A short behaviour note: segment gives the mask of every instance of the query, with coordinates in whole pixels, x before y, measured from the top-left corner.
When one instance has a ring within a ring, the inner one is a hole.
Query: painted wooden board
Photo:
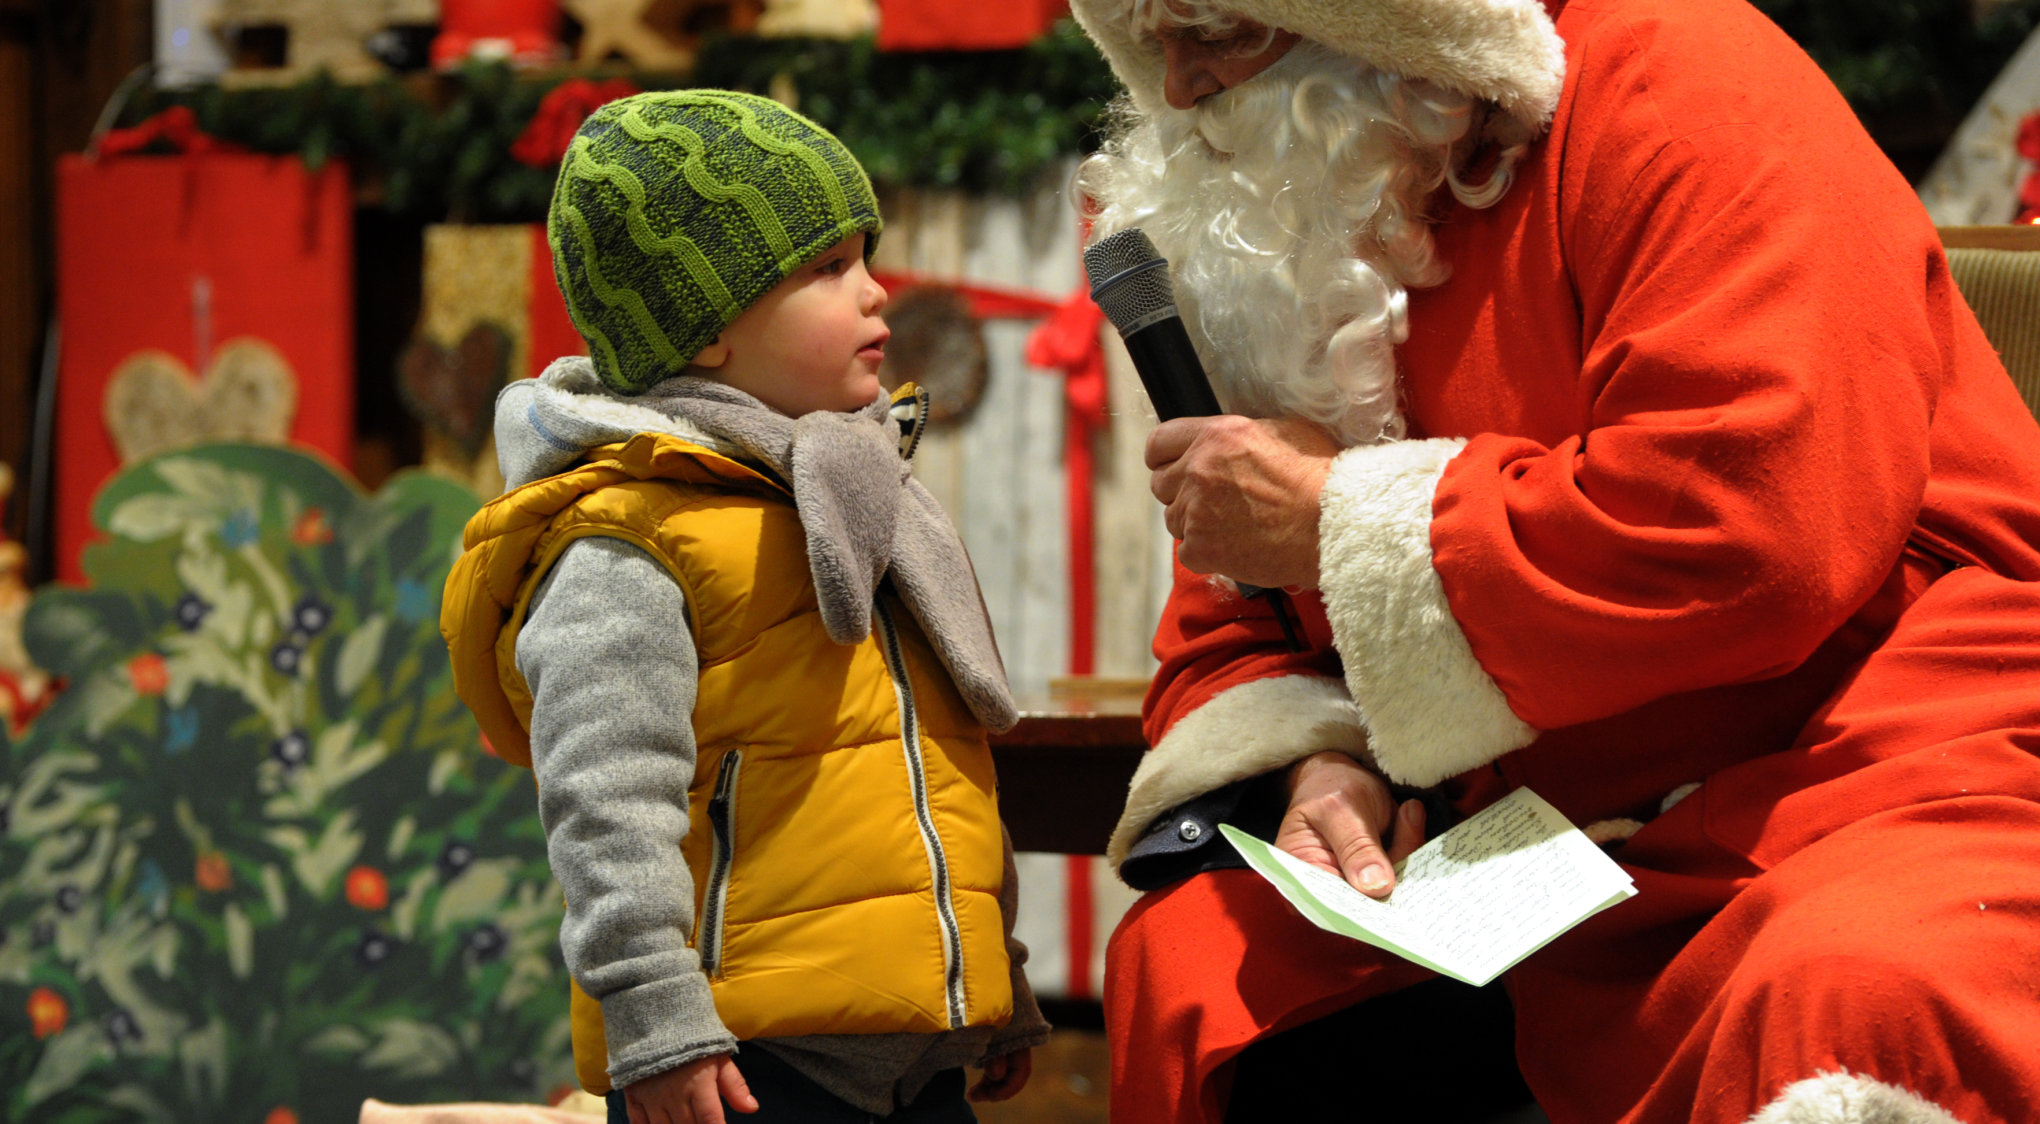
[[[2016,152],[2016,138],[2021,120],[2040,110],[2040,31],[2025,42],[1969,114],[1920,187],[1920,196],[1937,226],[1955,226],[2009,223],[2018,216],[2018,187],[2035,167]]]

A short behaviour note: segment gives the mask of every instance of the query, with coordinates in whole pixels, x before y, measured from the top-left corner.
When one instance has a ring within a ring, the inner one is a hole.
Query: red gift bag
[[[97,156],[68,156],[59,161],[57,207],[57,308],[61,330],[52,473],[56,577],[80,581],[79,552],[92,536],[91,506],[95,493],[122,463],[160,450],[210,440],[284,440],[318,449],[346,468],[352,461],[354,392],[352,211],[348,174],[337,162],[313,173],[299,159],[234,152],[196,131],[188,111],[173,111],[145,125],[105,137]],[[169,156],[135,155],[135,150],[161,140],[183,151]]]
[[[1022,47],[1047,31],[1056,20],[1069,13],[1067,0],[1011,0],[990,4],[960,4],[952,0],[881,0],[877,47],[889,51],[958,50],[990,50]]]

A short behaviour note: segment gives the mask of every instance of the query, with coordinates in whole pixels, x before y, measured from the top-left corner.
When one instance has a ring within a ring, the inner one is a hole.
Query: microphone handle
[[[1180,417],[1214,416],[1223,413],[1181,319],[1172,315],[1137,329],[1122,339],[1159,418],[1165,421]]]
[[[1179,316],[1170,315],[1140,328],[1122,338],[1159,418],[1165,421],[1180,417],[1208,417],[1223,413],[1184,326]],[[1235,581],[1243,597],[1267,597],[1292,650],[1303,650],[1284,607],[1279,602],[1281,592]]]

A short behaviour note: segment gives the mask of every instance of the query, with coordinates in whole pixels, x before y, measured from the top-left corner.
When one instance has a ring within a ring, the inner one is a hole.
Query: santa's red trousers
[[[1613,853],[1635,879],[1639,895],[1579,926],[1505,977],[1517,1014],[1517,1060],[1553,1123],[1741,1124],[1794,1082],[1844,1070],[1911,1091],[1970,1124],[2040,1119],[2040,720],[2040,588],[1968,568],[1937,581],[1809,725],[1793,749],[1723,770]],[[1200,875],[1141,899],[1110,944],[1105,1001],[1113,1051],[1112,1114],[1116,1124],[1216,1123],[1224,1117],[1232,1059],[1254,1041],[1427,977],[1424,969],[1306,923],[1258,874],[1236,870]]]

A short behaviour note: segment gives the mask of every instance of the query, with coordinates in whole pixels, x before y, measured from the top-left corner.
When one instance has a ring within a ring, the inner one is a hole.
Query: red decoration
[[[58,993],[47,987],[37,987],[30,992],[26,1005],[26,1010],[30,1018],[33,1037],[40,1039],[47,1038],[63,1030],[68,1022],[69,1009],[67,1001]]]
[[[380,870],[364,865],[358,865],[350,869],[345,879],[344,894],[349,903],[357,908],[368,911],[380,911],[388,905],[389,891],[387,878]]]
[[[197,856],[194,872],[194,881],[201,890],[216,893],[229,889],[232,884],[232,873],[229,861],[222,852],[210,851]]]
[[[167,664],[163,657],[154,653],[145,653],[135,657],[128,663],[127,670],[132,686],[140,696],[159,696],[167,689],[168,681]]]
[[[562,160],[578,129],[595,110],[612,101],[641,92],[637,86],[625,79],[592,80],[584,78],[570,78],[553,89],[541,101],[530,123],[509,150],[514,159],[529,166],[542,169],[557,166]]]
[[[1068,14],[1068,0],[1004,0],[1000,3],[957,4],[956,0],[880,0],[880,20],[876,46],[887,51],[976,50],[1010,49],[1025,46],[1050,29],[1056,20]]]
[[[443,69],[455,67],[470,56],[507,58],[516,63],[531,64],[554,62],[565,56],[558,34],[561,22],[560,0],[440,0],[440,30],[431,47],[432,66]]]
[[[94,535],[89,509],[95,492],[121,465],[105,414],[107,386],[126,362],[141,352],[156,356],[169,368],[208,376],[213,358],[243,336],[262,342],[281,357],[296,385],[296,407],[287,436],[349,466],[353,450],[353,248],[351,195],[346,167],[334,162],[314,174],[295,158],[239,154],[199,132],[188,112],[174,109],[135,128],[108,134],[95,156],[68,156],[59,161],[57,207],[57,308],[62,329],[55,423],[54,526],[56,576],[64,581],[81,581],[80,551]],[[133,155],[161,144],[182,150],[178,156]]]
[[[534,224],[531,229],[530,273],[528,283],[528,370],[514,373],[536,378],[557,357],[587,354],[586,345],[572,321],[556,281],[546,227]]]
[[[101,159],[140,153],[151,148],[163,148],[169,151],[190,154],[245,151],[238,146],[203,133],[200,129],[194,111],[187,106],[177,105],[128,129],[110,130],[101,138],[97,151]]]

